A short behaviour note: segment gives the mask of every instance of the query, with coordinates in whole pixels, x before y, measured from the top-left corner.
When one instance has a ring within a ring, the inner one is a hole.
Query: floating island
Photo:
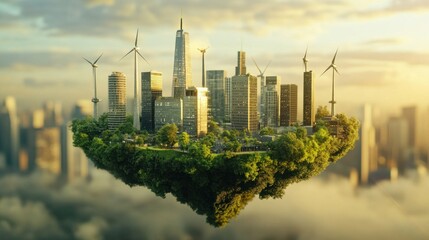
[[[358,137],[359,122],[342,114],[336,115],[336,122],[341,131],[341,136],[333,136],[329,129],[328,121],[319,120],[313,130],[313,134],[307,136],[307,129],[300,127],[296,127],[277,136],[273,141],[263,144],[262,151],[237,152],[229,150],[214,153],[210,147],[210,142],[205,139],[192,141],[180,149],[155,146],[148,146],[143,143],[143,137],[149,142],[151,136],[138,134],[132,127],[131,119],[115,130],[109,130],[106,113],[97,120],[90,118],[79,120],[74,120],[71,127],[74,134],[74,145],[83,149],[88,158],[92,160],[97,168],[106,170],[129,186],[143,186],[148,188],[158,196],[163,197],[170,193],[180,202],[188,205],[197,213],[205,216],[208,223],[216,227],[224,226],[234,217],[256,196],[262,199],[282,197],[287,186],[308,179],[321,173],[328,165],[336,162],[352,149]],[[221,133],[216,133],[219,139],[229,140]],[[156,136],[151,142],[156,142]]]

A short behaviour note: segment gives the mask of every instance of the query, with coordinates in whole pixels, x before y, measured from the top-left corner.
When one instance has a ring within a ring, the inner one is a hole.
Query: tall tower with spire
[[[173,97],[178,98],[184,98],[186,88],[192,85],[191,68],[191,59],[189,43],[189,34],[183,30],[183,21],[181,17],[180,22],[180,29],[176,33],[175,51],[174,58],[173,80],[172,84],[173,92]]]

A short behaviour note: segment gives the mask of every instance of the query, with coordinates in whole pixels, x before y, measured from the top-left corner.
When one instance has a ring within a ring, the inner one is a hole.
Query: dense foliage
[[[234,131],[225,131],[221,134],[217,128],[199,141],[191,141],[186,133],[176,136],[177,126],[167,126],[155,136],[157,140],[166,145],[167,149],[140,146],[144,138],[132,131],[128,122],[115,131],[108,130],[106,114],[97,121],[89,118],[84,120],[75,120],[72,124],[72,130],[74,134],[74,145],[83,149],[86,154],[94,163],[96,167],[104,169],[131,186],[139,185],[148,187],[157,195],[163,197],[170,193],[182,203],[186,203],[199,214],[207,215],[207,222],[215,226],[221,226],[226,224],[234,217],[257,195],[261,198],[282,197],[285,188],[290,184],[307,179],[320,173],[331,163],[336,161],[347,153],[353,146],[358,137],[358,122],[343,115],[337,115],[339,121],[344,128],[344,138],[331,137],[323,125],[319,126],[314,134],[307,136],[306,129],[297,127],[296,131],[284,133],[274,141],[268,144],[266,152],[236,152],[240,143],[237,139],[240,134],[249,142],[253,141],[248,133],[238,133]],[[219,138],[224,141],[227,151],[217,154],[212,153],[210,148]],[[178,142],[181,149],[170,149]]]

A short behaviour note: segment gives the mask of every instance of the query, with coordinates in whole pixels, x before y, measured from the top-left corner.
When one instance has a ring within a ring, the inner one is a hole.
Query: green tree
[[[179,142],[180,149],[183,150],[187,150],[189,146],[190,142],[190,138],[188,133],[186,132],[182,132],[179,136],[178,142]]]
[[[265,127],[261,129],[259,134],[262,136],[265,135],[271,135],[275,134],[275,132],[273,128],[267,127]]]
[[[220,128],[218,123],[212,120],[211,119],[208,123],[208,133],[211,133],[216,136],[219,136],[221,132]]]
[[[165,124],[157,133],[157,138],[158,142],[171,148],[177,143],[177,133],[178,129],[176,125],[174,124]]]
[[[324,106],[320,106],[317,108],[316,115],[315,114],[316,121],[319,120],[324,119],[322,118],[327,117],[331,116],[331,115],[326,105]]]

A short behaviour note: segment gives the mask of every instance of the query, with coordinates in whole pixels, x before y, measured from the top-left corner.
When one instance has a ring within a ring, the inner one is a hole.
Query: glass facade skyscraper
[[[141,80],[142,87],[141,85],[142,93],[141,91],[142,100],[141,104],[142,108],[141,117],[141,129],[150,132],[154,132],[155,128],[155,122],[154,118],[155,114],[155,101],[157,98],[162,96],[162,73],[153,71],[148,72],[141,72]]]
[[[183,30],[183,23],[181,18],[180,25],[180,29],[176,33],[175,52],[174,57],[173,80],[172,86],[173,92],[173,97],[178,98],[183,98],[185,96],[185,92],[186,88],[192,85],[191,66],[191,57],[189,43],[189,34]]]

